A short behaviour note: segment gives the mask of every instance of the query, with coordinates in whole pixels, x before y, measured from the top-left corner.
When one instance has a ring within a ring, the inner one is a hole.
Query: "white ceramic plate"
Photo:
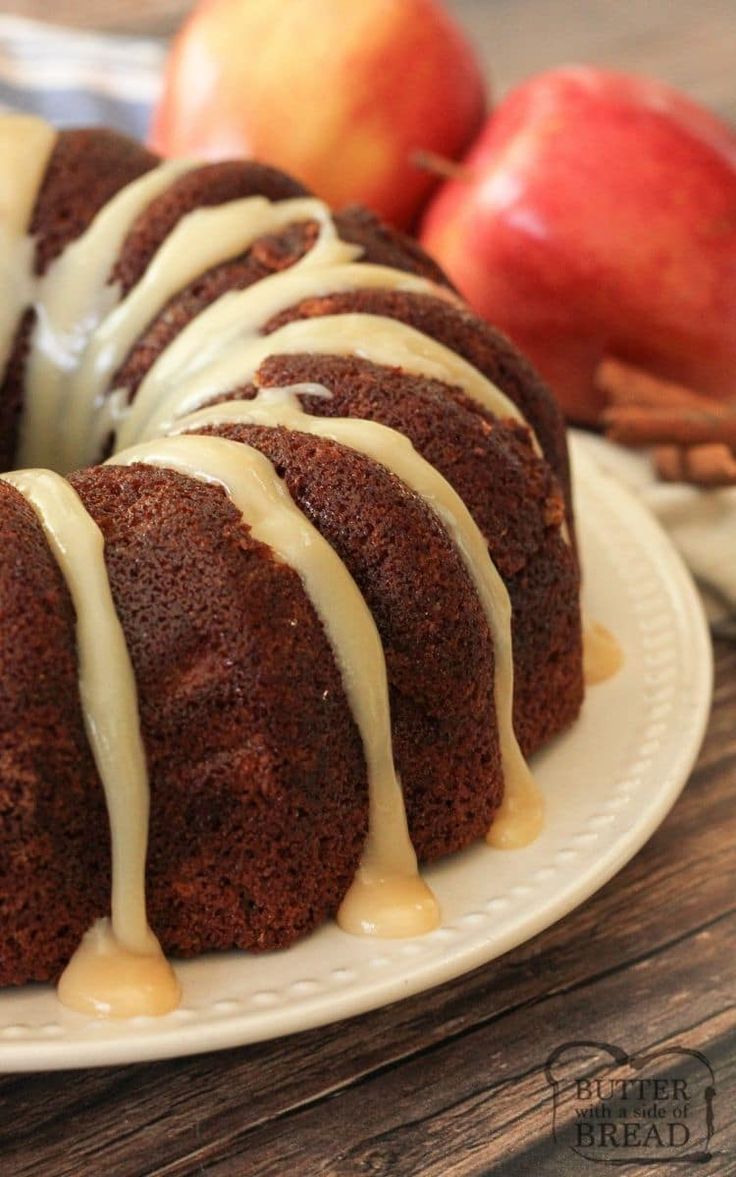
[[[425,937],[403,941],[355,939],[331,924],[288,951],[255,958],[242,953],[211,956],[177,966],[183,986],[182,1008],[163,1018],[137,1018],[126,1022],[92,1021],[61,1008],[50,987],[36,986],[0,993],[0,1070],[21,1070],[104,1065],[175,1056],[272,1038],[357,1014],[435,986],[497,957],[555,922],[595,892],[638,851],[672,806],[696,758],[709,712],[712,673],[710,643],[699,599],[685,568],[657,524],[619,485],[597,471],[577,438],[574,445],[579,526],[584,563],[586,613],[612,630],[625,650],[625,667],[614,679],[590,690],[582,716],[572,730],[535,758],[534,769],[546,795],[548,816],[544,834],[528,849],[503,852],[481,845],[429,868],[426,875],[442,905],[444,925]]]

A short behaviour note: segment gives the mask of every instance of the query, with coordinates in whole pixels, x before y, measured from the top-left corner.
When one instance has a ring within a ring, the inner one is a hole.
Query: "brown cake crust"
[[[507,340],[454,301],[437,296],[377,289],[365,289],[307,299],[274,317],[264,326],[264,335],[293,320],[352,312],[381,315],[407,324],[432,337],[467,360],[518,405],[535,434],[563,492],[569,527],[573,530],[572,501],[566,442],[561,418],[541,381]],[[131,398],[158,355],[196,314],[229,289],[242,289],[270,273],[293,264],[310,246],[316,234],[316,224],[296,226],[286,234],[261,239],[247,255],[196,280],[171,302],[136,345],[115,377],[114,384],[130,388]],[[410,270],[410,266],[395,244],[392,257],[378,259],[370,248],[362,260]]]
[[[582,637],[579,604],[579,570],[575,553],[560,532],[563,505],[559,486],[549,466],[534,454],[525,428],[510,420],[499,421],[458,389],[354,357],[303,355],[270,356],[258,369],[254,382],[230,394],[249,399],[261,388],[311,381],[325,384],[331,397],[299,396],[305,411],[317,417],[356,417],[377,421],[401,432],[458,492],[487,540],[491,557],[506,583],[512,603],[515,670],[515,724],[522,748],[529,754],[553,734],[564,729],[578,711],[583,695],[581,660]]]
[[[242,256],[223,263],[200,275],[168,301],[162,310],[140,336],[113,378],[112,386],[127,389],[130,400],[134,399],[138,387],[157,358],[192,320],[220,296],[231,291],[244,289],[268,276],[291,266],[308,251],[316,238],[318,229],[314,222],[299,222],[280,233],[262,236]]]
[[[109,888],[109,837],[105,804],[85,735],[79,698],[74,613],[68,591],[33,510],[14,488],[0,480],[0,612],[3,628],[0,656],[0,986],[53,977],[75,949],[83,932],[104,906]]]
[[[453,542],[427,505],[386,469],[361,454],[329,440],[276,428],[232,424],[206,431],[257,447],[274,465],[296,503],[335,550],[355,580],[373,616],[383,645],[390,689],[390,704],[395,760],[403,788],[411,837],[419,858],[428,859],[460,849],[486,833],[502,795],[502,781],[495,713],[493,645],[476,591]]]
[[[531,367],[502,334],[481,320],[459,302],[427,294],[376,289],[368,289],[334,294],[304,300],[271,319],[264,327],[264,335],[293,320],[354,312],[384,316],[404,323],[427,335],[464,358],[499,388],[517,405],[536,436],[543,453],[557,477],[565,496],[569,519],[572,523],[572,502],[567,448],[563,421],[547,389]]]
[[[438,284],[453,289],[452,284],[441,268],[414,239],[397,229],[382,222],[378,216],[368,209],[359,205],[352,205],[334,213],[334,222],[341,239],[361,247],[363,259],[377,265],[383,265],[418,274]]]
[[[120,189],[157,165],[157,157],[129,138],[101,128],[62,131],[58,134],[37,198],[29,229],[35,243],[34,257],[36,274],[43,274],[69,243],[76,239],[87,229],[97,213]],[[4,373],[0,373],[0,470],[13,468],[18,445],[18,431],[24,396],[25,365],[30,337],[35,323],[35,312],[27,311],[19,324]]]
[[[157,196],[135,220],[126,238],[111,276],[111,281],[120,283],[123,293],[127,294],[142,277],[154,255],[184,216],[194,210],[211,207],[256,195],[275,201],[308,195],[307,190],[297,181],[276,169],[254,161],[227,161],[197,167],[179,177]]]
[[[29,231],[36,243],[35,253],[36,273],[43,274],[68,243],[82,235],[97,214],[118,191],[156,166],[159,161],[156,156],[128,137],[101,127],[59,131],[37,199]]]
[[[253,540],[224,493],[166,469],[98,467],[73,475],[71,482],[105,535],[105,556],[113,595],[135,671],[152,795],[148,875],[150,920],[165,949],[185,956],[228,946],[255,949],[285,946],[332,914],[355,872],[367,826],[367,787],[361,745],[325,635],[296,574]],[[4,636],[4,717],[1,838],[4,869],[0,930],[0,984],[55,978],[91,921],[109,911],[109,838],[103,796],[80,724],[72,605],[32,511],[15,491],[0,484],[0,493],[11,505],[2,515],[9,552],[0,569],[0,599],[12,622]]]
[[[113,378],[112,386],[127,388],[131,400],[154,361],[188,323],[225,292],[247,288],[268,275],[291,267],[310,250],[317,238],[319,227],[315,221],[300,221],[277,233],[264,235],[238,257],[217,266],[199,276],[171,298],[144,331]],[[181,217],[192,209],[254,194],[276,200],[308,195],[307,191],[274,169],[248,162],[202,168],[182,178],[141,215],[128,238],[114,275],[127,291],[138,281],[152,255]],[[363,252],[359,260],[413,272],[443,285],[448,283],[438,266],[408,237],[386,226],[369,211],[356,206],[334,216],[340,239],[360,246]],[[206,185],[213,168],[228,169],[211,191]]]
[[[149,862],[151,922],[166,947],[187,955],[221,947],[267,948],[285,945],[323,920],[336,907],[356,868],[367,824],[367,790],[361,745],[324,632],[295,572],[252,539],[237,510],[222,491],[165,469],[102,467],[84,471],[70,480],[105,536],[106,568],[138,683],[142,733],[148,759],[152,794]]]

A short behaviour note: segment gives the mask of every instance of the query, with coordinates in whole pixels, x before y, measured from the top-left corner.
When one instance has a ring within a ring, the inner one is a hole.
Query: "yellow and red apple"
[[[398,226],[409,225],[437,181],[411,161],[415,151],[424,149],[455,158],[465,150],[482,124],[485,111],[485,87],[475,53],[438,0],[202,0],[176,38],[167,66],[163,93],[153,122],[152,145],[164,155],[217,159],[249,155],[289,170],[332,205],[361,201]]]
[[[603,356],[613,356],[718,398],[736,395],[736,133],[695,103],[661,83],[582,67],[570,67],[541,74],[512,92],[498,107],[469,153],[458,178],[443,186],[427,210],[420,237],[478,312],[503,329],[538,366],[572,419],[595,420],[600,407],[592,375]]]

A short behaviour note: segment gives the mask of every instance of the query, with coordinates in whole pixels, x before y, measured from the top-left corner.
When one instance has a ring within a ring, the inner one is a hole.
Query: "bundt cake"
[[[165,1011],[176,1002],[176,984],[159,949],[183,957],[218,949],[281,949],[335,913],[347,930],[401,936],[434,924],[438,909],[415,866],[482,838],[502,847],[528,842],[540,825],[541,802],[523,759],[575,718],[583,698],[579,584],[564,433],[558,410],[534,373],[503,338],[468,311],[435,264],[413,243],[358,207],[333,214],[293,180],[260,163],[162,163],[141,146],[103,129],[57,132],[35,117],[0,118],[2,250],[0,454],[1,551],[0,796],[0,986],[60,978],[62,999],[77,1008],[117,1013]]]

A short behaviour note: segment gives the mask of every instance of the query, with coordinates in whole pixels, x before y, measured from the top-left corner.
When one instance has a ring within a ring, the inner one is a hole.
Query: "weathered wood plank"
[[[367,1173],[385,1173],[395,1177],[420,1173],[433,1177],[486,1172],[507,1155],[522,1155],[534,1142],[547,1140],[553,1152],[550,1094],[543,1068],[548,1055],[565,1041],[590,1038],[644,1051],[667,1045],[688,1045],[705,1052],[736,1030],[736,1006],[723,1010],[733,998],[733,974],[726,978],[721,963],[736,951],[736,912],[701,932],[687,937],[631,969],[616,969],[590,984],[524,1005],[507,1016],[424,1050],[402,1067],[352,1085],[337,1097],[294,1112],[253,1131],[245,1131],[233,1120],[229,1135],[199,1148],[187,1160],[151,1169],[154,1177],[183,1177],[191,1160],[205,1164],[213,1177],[237,1171],[237,1159],[265,1177],[279,1177],[291,1168],[308,1173],[338,1173],[343,1177],[363,1177]],[[724,1058],[718,1078],[723,1097],[718,1108],[733,1125],[736,1060]],[[667,995],[674,985],[687,1003],[686,1021]],[[697,982],[703,974],[712,982],[707,987]],[[626,1017],[626,1031],[622,1038],[621,1016]]]

